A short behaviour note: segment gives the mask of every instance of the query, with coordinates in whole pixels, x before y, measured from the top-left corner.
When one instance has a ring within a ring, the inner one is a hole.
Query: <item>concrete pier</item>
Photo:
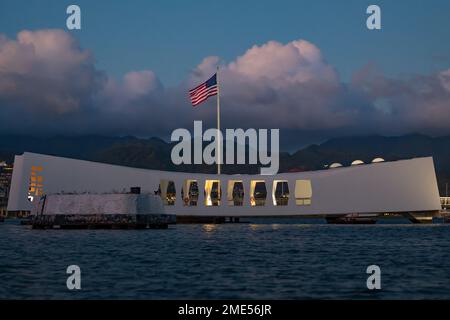
[[[160,229],[167,228],[169,224],[176,224],[176,215],[166,214],[160,197],[149,194],[126,193],[106,194],[88,194],[58,194],[46,195],[40,198],[36,203],[32,211],[30,223],[34,229],[148,229]]]
[[[174,223],[174,216],[170,215],[145,214],[143,215],[127,215],[123,214],[115,215],[91,215],[45,215],[33,216],[31,219],[31,224],[34,229],[166,229],[168,225]]]

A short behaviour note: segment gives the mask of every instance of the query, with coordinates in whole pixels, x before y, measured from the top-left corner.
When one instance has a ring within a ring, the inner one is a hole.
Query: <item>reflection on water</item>
[[[320,298],[391,298],[395,299],[450,298],[450,225],[416,225],[408,224],[346,225],[306,224],[293,219],[253,221],[241,224],[175,225],[166,230],[34,230],[9,222],[0,225],[0,298],[111,298],[164,299],[169,298],[188,299],[214,298],[287,299]],[[380,265],[382,274],[382,290],[377,293],[366,290],[366,267],[372,264]],[[82,291],[71,292],[66,289],[66,267],[72,264],[78,264],[82,271]]]
[[[249,224],[249,226],[250,230],[255,231],[257,231],[259,229],[264,228],[264,225],[258,224],[254,224],[253,223]]]
[[[207,233],[211,233],[215,231],[217,227],[217,225],[215,224],[203,224],[202,227],[203,227],[203,231]]]
[[[272,224],[271,226],[273,230],[279,230],[280,228],[280,224]]]

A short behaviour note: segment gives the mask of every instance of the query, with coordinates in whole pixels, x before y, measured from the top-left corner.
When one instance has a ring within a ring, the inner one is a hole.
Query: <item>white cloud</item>
[[[316,46],[309,42],[304,40],[293,41],[285,45],[275,41],[271,41],[261,46],[254,46],[243,55],[239,57],[228,65],[228,69],[240,76],[246,77],[252,80],[265,80],[274,81],[274,85],[289,83],[302,83],[310,81],[337,81],[337,76],[335,70],[325,62],[320,51]]]
[[[228,63],[215,56],[205,57],[183,82],[174,87],[163,87],[155,73],[150,70],[131,71],[119,79],[109,77],[95,67],[93,56],[89,50],[82,49],[72,35],[62,30],[21,31],[14,40],[0,34],[0,127],[4,132],[85,133],[153,135],[168,135],[174,128],[191,127],[194,119],[201,119],[211,126],[215,125],[214,101],[195,109],[190,106],[187,90],[205,80],[215,72],[217,64],[221,65],[222,120],[224,126],[231,128],[241,127],[276,128],[314,132],[372,133],[388,134],[414,131],[439,134],[450,134],[450,69],[432,75],[412,77],[400,80],[388,78],[373,65],[368,65],[356,71],[350,83],[343,83],[332,65],[328,64],[318,47],[303,39],[284,44],[274,41],[252,47]]]
[[[64,113],[77,111],[90,97],[102,80],[102,74],[95,69],[90,52],[79,48],[74,38],[64,31],[58,30],[41,30],[39,31],[22,31],[17,36],[17,40],[10,40],[3,36],[0,42],[0,98],[7,99],[6,103],[17,104],[28,112],[49,112]]]
[[[439,78],[443,87],[448,91],[450,91],[450,68],[439,73]]]

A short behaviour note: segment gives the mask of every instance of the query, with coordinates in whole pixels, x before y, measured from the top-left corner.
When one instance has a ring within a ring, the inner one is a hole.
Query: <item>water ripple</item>
[[[321,224],[282,223],[284,222],[223,225],[177,225],[168,230],[90,230],[68,231],[34,230],[9,222],[0,225],[0,298],[101,299],[237,299],[241,298],[260,299],[368,299],[450,299],[450,225],[433,225],[423,226],[409,225],[337,226]],[[366,267],[371,264],[380,265],[382,272],[382,290],[377,293],[366,289]],[[72,264],[80,265],[82,272],[82,291],[69,291],[66,287],[66,267]]]

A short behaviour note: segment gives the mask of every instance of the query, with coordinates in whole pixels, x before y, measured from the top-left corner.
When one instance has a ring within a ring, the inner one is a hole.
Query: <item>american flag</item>
[[[217,78],[217,74],[214,74],[212,77],[203,83],[199,85],[193,89],[190,90],[189,93],[192,105],[196,106],[209,98],[209,97],[214,96],[218,94]]]

